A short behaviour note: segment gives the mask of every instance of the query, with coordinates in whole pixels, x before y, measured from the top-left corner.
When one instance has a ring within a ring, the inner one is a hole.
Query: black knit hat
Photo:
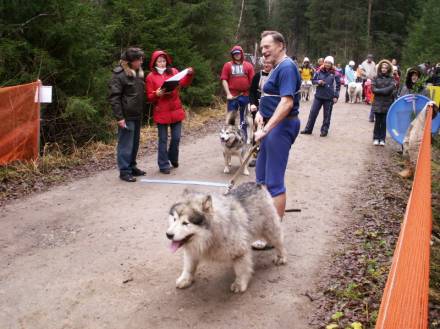
[[[138,60],[145,57],[144,53],[140,48],[130,47],[122,54],[121,59],[130,62],[134,62],[132,61]]]

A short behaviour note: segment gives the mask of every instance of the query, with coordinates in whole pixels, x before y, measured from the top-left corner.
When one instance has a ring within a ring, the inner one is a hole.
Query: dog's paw
[[[231,286],[230,289],[233,293],[242,293],[246,291],[247,289],[247,285],[243,283],[237,282],[239,281],[234,281]]]
[[[180,276],[176,281],[176,288],[183,289],[188,287],[192,285],[193,281],[194,280],[190,277],[186,276]]]
[[[227,174],[231,173],[230,172],[230,168],[229,167],[225,167],[223,172]]]
[[[278,266],[283,265],[285,265],[287,262],[287,260],[285,256],[282,256],[278,255],[274,258],[273,263]]]
[[[243,172],[244,175],[249,176],[250,174],[249,170],[246,168],[245,168]]]

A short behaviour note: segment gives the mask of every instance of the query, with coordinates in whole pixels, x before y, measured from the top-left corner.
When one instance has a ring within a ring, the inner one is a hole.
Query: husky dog
[[[235,122],[237,114],[237,111],[229,111],[226,118],[226,123],[225,127],[221,130],[220,134],[220,138],[223,148],[223,152],[224,160],[225,164],[224,173],[230,173],[231,161],[231,157],[234,155],[238,156],[240,161],[240,165],[243,163],[246,152],[249,147],[252,136],[253,123],[248,130],[248,139],[246,142],[243,132],[240,128],[236,126]],[[250,175],[247,163],[243,170],[243,175]],[[246,120],[249,120],[247,114],[246,116]]]
[[[309,100],[312,84],[311,80],[303,80],[301,84],[301,88],[300,90],[301,96],[301,100],[303,101],[307,101]]]
[[[358,82],[350,82],[347,87],[348,89],[349,101],[351,104],[361,102],[362,100],[362,83]]]
[[[276,255],[274,262],[277,265],[285,264],[287,254],[283,244],[283,237],[280,219],[273,204],[272,199],[265,187],[252,182],[248,182],[240,185],[227,195],[207,194],[185,191],[182,199],[173,205],[169,212],[169,227],[166,234],[171,241],[171,248],[173,252],[182,247],[184,252],[183,261],[183,270],[180,276],[176,281],[176,288],[187,288],[193,283],[196,270],[200,261],[215,261],[232,263],[236,277],[230,288],[235,293],[246,291],[253,272],[253,266],[251,244],[255,239],[262,238],[275,247]]]

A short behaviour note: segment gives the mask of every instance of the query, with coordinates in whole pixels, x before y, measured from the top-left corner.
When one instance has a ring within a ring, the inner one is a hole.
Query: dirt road
[[[165,234],[168,208],[180,195],[185,186],[131,184],[119,181],[116,170],[106,171],[22,200],[12,202],[0,210],[0,328],[142,328],[280,328],[307,329],[311,305],[305,293],[313,290],[321,269],[335,248],[338,233],[352,217],[346,198],[356,189],[358,177],[365,174],[365,164],[371,152],[381,152],[371,145],[372,124],[367,121],[369,107],[361,105],[351,106],[339,103],[334,107],[332,124],[329,137],[319,138],[320,116],[312,136],[299,135],[291,154],[287,172],[288,208],[301,208],[301,213],[287,213],[283,225],[289,258],[286,266],[276,267],[271,264],[272,255],[271,251],[255,252],[256,272],[246,293],[242,295],[234,295],[228,290],[233,277],[232,269],[219,265],[201,265],[195,284],[187,290],[175,290],[175,281],[181,270],[181,251],[171,254]],[[199,139],[186,142],[181,149],[181,166],[167,178],[157,172],[155,155],[140,159],[140,167],[148,170],[147,178],[188,179],[224,181],[230,176],[223,174],[223,161],[217,133]],[[302,108],[302,128],[305,123],[310,105],[306,103]],[[200,190],[223,192],[218,188],[196,188]],[[242,176],[242,180],[254,179],[253,169],[250,178]]]

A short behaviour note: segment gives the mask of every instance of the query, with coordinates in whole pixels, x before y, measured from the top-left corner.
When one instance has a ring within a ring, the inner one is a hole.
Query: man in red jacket
[[[254,74],[254,69],[252,64],[244,60],[244,56],[243,49],[239,46],[234,46],[231,51],[232,60],[224,64],[221,74],[221,81],[227,97],[227,107],[228,111],[240,111],[240,126],[244,132],[245,138],[247,138],[246,129],[247,125],[246,124],[244,115],[246,106],[249,104],[249,91]]]

